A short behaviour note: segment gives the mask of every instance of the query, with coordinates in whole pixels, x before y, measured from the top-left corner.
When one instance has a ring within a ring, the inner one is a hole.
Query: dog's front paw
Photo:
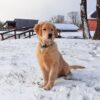
[[[53,86],[54,85],[50,84],[43,87],[45,90],[50,90]]]
[[[42,84],[40,84],[39,87],[42,88],[45,86]]]
[[[46,86],[47,84],[47,82],[44,82],[38,86],[41,88],[42,88]]]

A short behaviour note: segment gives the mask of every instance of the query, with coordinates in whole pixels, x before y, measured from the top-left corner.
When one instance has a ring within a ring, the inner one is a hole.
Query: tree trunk
[[[91,37],[88,25],[87,14],[87,0],[81,0],[81,5],[80,3],[81,9],[81,18],[83,31],[83,37],[84,39],[88,39],[91,38]]]
[[[93,39],[98,40],[100,40],[100,0],[97,0],[97,7],[96,5],[97,13],[97,25],[95,33]]]

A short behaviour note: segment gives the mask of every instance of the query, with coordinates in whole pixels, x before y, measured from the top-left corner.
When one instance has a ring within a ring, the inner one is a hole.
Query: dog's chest
[[[41,49],[43,50],[39,50],[38,53],[38,59],[41,64],[48,66],[50,66],[50,65],[53,61],[54,54],[52,53],[54,52],[49,52],[51,51],[44,49],[46,50]]]
[[[53,53],[49,52],[49,50],[45,51],[47,50],[43,51],[42,50],[40,56],[41,54],[41,60],[42,58],[44,62],[49,62],[47,61],[51,62],[53,57]]]

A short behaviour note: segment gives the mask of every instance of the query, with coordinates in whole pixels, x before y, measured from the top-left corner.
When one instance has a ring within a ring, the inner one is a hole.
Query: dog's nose
[[[52,38],[52,33],[50,33],[52,32],[48,33],[48,37],[49,39]]]

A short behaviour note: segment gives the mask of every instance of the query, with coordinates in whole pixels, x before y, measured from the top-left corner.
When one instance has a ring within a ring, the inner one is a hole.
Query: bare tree
[[[97,7],[96,5],[97,13],[97,26],[93,39],[98,40],[100,40],[100,0],[97,0]]]
[[[87,0],[81,0],[81,5],[80,3],[81,9],[81,17],[82,23],[83,33],[83,37],[84,39],[88,39],[92,37],[91,36],[89,30],[87,18]]]
[[[71,11],[73,12],[70,12],[67,14],[68,18],[70,21],[72,23],[78,26],[80,26],[80,22],[79,13],[77,12]]]
[[[64,23],[64,16],[62,15],[58,15],[53,17],[52,17],[50,21],[56,23]]]

